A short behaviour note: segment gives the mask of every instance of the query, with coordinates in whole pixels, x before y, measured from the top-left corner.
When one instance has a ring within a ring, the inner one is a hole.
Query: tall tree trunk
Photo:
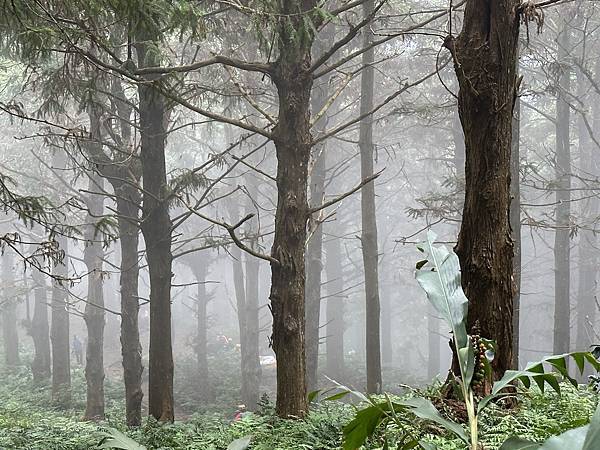
[[[70,321],[69,318],[69,310],[67,290],[64,283],[58,280],[68,277],[68,242],[66,237],[58,235],[57,240],[61,251],[64,251],[64,257],[61,261],[54,264],[53,271],[51,308],[52,312],[51,332],[52,356],[52,397],[55,404],[63,408],[69,408],[71,401],[70,351],[69,330]]]
[[[171,317],[171,292],[172,260],[171,243],[172,223],[169,213],[168,197],[169,193],[166,175],[165,149],[166,137],[165,126],[166,112],[165,99],[154,87],[150,79],[148,84],[140,84],[138,89],[139,99],[142,174],[143,180],[143,217],[141,229],[144,237],[150,280],[150,332],[149,355],[149,414],[161,422],[172,422],[174,418],[173,391],[173,367]],[[149,48],[147,36],[142,36],[136,47],[140,66],[158,66],[160,62],[154,50]]]
[[[307,197],[308,167],[312,143],[310,128],[310,97],[313,79],[310,70],[312,37],[298,14],[298,8],[305,13],[316,5],[313,1],[300,3],[294,0],[284,0],[281,13],[290,15],[288,20],[280,25],[278,29],[280,54],[273,66],[272,78],[277,88],[279,100],[279,116],[273,134],[277,158],[277,172],[276,181],[278,193],[274,237],[271,254],[277,262],[271,262],[272,278],[270,297],[273,320],[272,342],[277,359],[277,414],[281,417],[303,417],[307,411],[307,391],[305,371],[305,249],[307,234],[306,228],[309,212]]]
[[[194,348],[196,354],[197,368],[198,387],[202,399],[206,401],[213,400],[213,394],[210,382],[208,360],[207,335],[208,329],[207,325],[208,321],[207,306],[209,300],[206,285],[206,278],[208,270],[208,265],[205,261],[206,255],[198,255],[190,266],[196,280],[197,284],[196,313],[196,338]]]
[[[259,285],[260,261],[256,258],[245,255],[245,308],[244,315],[246,319],[246,342],[241,344],[242,356],[242,402],[251,410],[257,409],[260,396],[260,385],[262,373],[262,369],[260,364],[259,345],[260,330],[259,315],[260,306]],[[248,176],[246,184],[249,196],[246,206],[246,214],[253,213],[254,205],[252,200],[258,196],[258,188],[255,178]],[[251,222],[247,222],[246,229],[246,234],[249,238],[249,244],[254,250],[258,251],[257,229],[253,228]]]
[[[33,315],[31,325],[31,334],[34,345],[34,357],[32,363],[32,374],[35,383],[46,383],[50,378],[50,367],[51,363],[50,344],[47,298],[47,287],[45,278],[43,274],[34,268],[32,270],[32,276],[34,287],[34,302]]]
[[[559,75],[556,104],[556,152],[555,161],[556,183],[555,238],[554,247],[555,269],[555,283],[553,352],[558,355],[570,351],[570,207],[571,169],[570,144],[570,108],[567,100],[570,90],[570,82],[571,70],[568,64],[570,44],[570,28],[565,19],[561,19],[562,23],[557,42],[557,57],[559,68]]]
[[[10,369],[14,368],[20,364],[19,349],[19,341],[17,323],[17,301],[15,289],[14,260],[12,250],[8,249],[2,254],[2,281],[3,285],[2,292],[2,322],[4,349],[6,366]]]
[[[375,199],[375,183],[368,183],[361,191],[361,206],[362,228],[361,238],[365,284],[366,318],[366,341],[367,393],[380,393],[382,388],[381,365],[380,332],[380,308],[378,270],[378,250]],[[374,46],[363,53],[362,61],[360,114],[365,114],[373,109],[374,101]],[[360,124],[359,141],[361,160],[361,175],[362,179],[372,176],[374,163],[373,124],[372,115],[361,120]],[[373,41],[373,33],[368,25],[364,30],[363,48],[369,47]],[[368,17],[374,9],[374,0],[367,0],[363,5],[363,16]]]
[[[335,225],[327,225],[330,235],[325,241],[326,266],[325,267],[327,280],[326,321],[326,365],[327,375],[336,381],[343,382],[345,377],[344,353],[345,309],[344,281],[342,263],[343,259],[342,255],[341,240],[336,234],[344,234],[339,216]]]
[[[309,219],[309,238],[306,253],[307,272],[306,277],[306,366],[307,388],[309,392],[318,389],[318,361],[319,357],[321,296],[323,261],[323,229],[322,224],[319,220],[322,215],[321,211]],[[326,146],[324,142],[312,147],[312,169],[310,175],[310,206],[315,207],[323,203],[325,194],[326,162]],[[325,105],[329,97],[329,77],[324,77],[319,80],[319,85],[312,89],[311,106],[313,113],[318,114]],[[331,33],[328,31],[315,40],[314,52],[317,57],[324,53],[331,40]],[[326,114],[323,114],[319,120],[314,124],[314,131],[317,136],[324,132],[327,122]]]
[[[577,300],[576,350],[586,351],[595,340],[593,327],[595,323],[596,311],[595,299],[597,291],[597,271],[599,256],[597,248],[598,240],[595,231],[585,228],[580,231],[579,238],[579,278]],[[591,138],[583,117],[578,117],[578,131],[580,158],[580,165],[584,172],[583,177],[600,177],[600,167],[596,144],[591,142]],[[600,116],[599,95],[595,93],[586,97],[585,93],[589,85],[585,76],[579,71],[577,72],[578,82],[579,98],[589,105],[593,105],[592,131],[596,137],[600,135]],[[583,220],[592,226],[600,213],[600,201],[595,195],[583,202]],[[600,59],[596,64],[595,73],[597,77],[600,72]]]
[[[511,191],[510,222],[514,247],[513,270],[514,289],[513,306],[513,340],[512,369],[517,370],[519,366],[519,346],[520,304],[521,274],[521,213],[520,190],[520,122],[521,115],[520,108],[520,101],[518,96],[515,101],[512,135],[511,172]]]
[[[240,337],[241,367],[241,396],[243,404],[253,411],[256,408],[258,399],[258,386],[254,393],[254,380],[248,379],[254,376],[254,373],[248,373],[253,370],[253,366],[257,362],[251,363],[250,358],[249,345],[251,348],[254,344],[250,342],[250,333],[248,297],[249,292],[247,292],[248,283],[247,274],[244,273],[244,264],[242,253],[238,247],[232,247],[231,252],[233,257],[232,262],[234,285],[236,296],[236,303],[238,318],[238,322]],[[238,209],[236,205],[231,205],[231,215],[232,219],[237,220],[238,214]]]
[[[137,222],[141,200],[140,193],[135,186],[128,183],[113,184],[117,198],[118,225],[120,240],[121,256],[120,275],[121,317],[121,341],[122,361],[124,373],[126,416],[126,422],[128,426],[141,426],[141,405],[143,396],[142,385],[142,375],[143,371],[142,358],[142,348],[139,333],[139,298],[138,294],[139,270],[138,248],[139,244],[139,230]]]
[[[84,259],[88,272],[88,292],[84,315],[87,331],[87,341],[85,375],[87,387],[86,408],[84,415],[84,420],[103,420],[105,416],[104,385],[104,335],[105,317],[103,287],[103,260],[104,254],[101,241],[102,237],[96,228],[96,224],[103,213],[103,196],[90,194],[86,200],[88,211],[85,239]],[[100,192],[103,188],[103,179],[99,176],[90,172],[89,177],[89,192]],[[99,120],[91,115],[92,123],[92,137],[99,136]],[[96,142],[89,145],[98,145]]]
[[[469,301],[468,329],[479,323],[482,335],[497,342],[497,353],[492,365],[495,379],[512,366],[513,326],[513,246],[509,221],[510,197],[510,173],[512,118],[517,86],[516,67],[520,18],[519,11],[520,0],[467,0],[464,12],[463,29],[457,38],[448,37],[444,44],[451,50],[455,64],[455,70],[459,83],[459,113],[465,137],[466,164],[465,171],[465,200],[461,228],[456,249],[462,269],[462,284]]]
[[[120,337],[125,390],[126,424],[133,427],[141,425],[142,381],[143,366],[142,361],[142,350],[139,333],[139,298],[138,294],[139,260],[138,256],[139,238],[139,215],[141,208],[141,194],[138,187],[141,175],[141,168],[139,160],[133,149],[131,139],[131,120],[132,106],[127,102],[120,80],[113,78],[111,85],[111,89],[119,119],[123,154],[133,153],[131,157],[124,164],[121,155],[114,160],[107,160],[103,153],[96,155],[107,161],[97,166],[101,173],[111,184],[115,193],[121,258],[120,269],[120,300],[121,306]]]

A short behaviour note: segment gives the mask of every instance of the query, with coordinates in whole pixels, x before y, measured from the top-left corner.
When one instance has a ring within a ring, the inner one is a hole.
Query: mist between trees
[[[458,254],[469,308],[468,328],[496,342],[492,379],[546,354],[585,350],[598,341],[598,239],[600,155],[600,13],[594,1],[457,0],[453,1],[179,1],[16,1],[2,3],[0,19],[0,195],[4,212],[2,223],[1,303],[4,355],[7,371],[29,365],[35,383],[50,383],[56,406],[72,407],[72,370],[85,368],[87,420],[105,419],[105,383],[122,384],[126,425],[139,426],[146,414],[164,423],[200,411],[256,410],[264,394],[273,400],[280,418],[306,416],[309,392],[338,382],[372,393],[399,392],[399,384],[424,386],[436,377],[443,381],[453,361],[448,328],[428,305],[414,278],[415,246],[430,228]]]

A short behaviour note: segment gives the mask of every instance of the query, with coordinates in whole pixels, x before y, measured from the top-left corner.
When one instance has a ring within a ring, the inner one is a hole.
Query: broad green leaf
[[[320,393],[320,390],[316,390],[311,392],[308,394],[308,402],[311,403],[317,398]]]
[[[416,397],[400,402],[399,405],[410,408],[410,411],[418,417],[429,420],[438,424],[456,435],[462,440],[467,443],[469,442],[467,435],[462,427],[456,423],[443,418],[439,412],[429,400],[420,397]]]
[[[131,450],[147,450],[146,447],[141,445],[129,437],[119,431],[115,429],[110,428],[105,437],[98,448],[101,449],[108,449]]]
[[[385,414],[384,411],[388,404],[384,402],[380,404],[371,406],[358,411],[357,412],[354,419],[345,426],[343,430],[344,436],[343,450],[355,450],[361,447],[364,443],[375,431]]]
[[[557,436],[553,436],[542,444],[530,442],[517,437],[512,437],[505,441],[499,450],[596,450],[600,449],[600,404],[596,410],[589,425],[569,430]]]
[[[528,441],[518,437],[511,437],[505,441],[498,450],[539,450],[541,444]]]
[[[533,442],[525,440],[515,436],[509,438],[502,444],[498,450],[538,450],[542,444],[538,444],[537,442]]]
[[[227,450],[245,450],[249,448],[252,436],[247,436],[240,438],[233,441],[228,445]]]
[[[429,301],[451,328],[461,366],[462,378],[467,386],[470,382],[469,373],[468,349],[471,345],[466,329],[466,321],[468,306],[468,301],[462,289],[461,280],[460,263],[457,255],[443,246],[434,246],[436,235],[431,229],[427,234],[427,240],[420,245],[419,249],[425,253],[427,258],[427,264],[418,264],[415,276],[419,284],[426,293]]]
[[[539,448],[539,450],[584,450],[584,443],[589,426],[589,425],[569,430],[557,436],[553,436],[543,443]],[[586,450],[598,450],[598,447],[590,447]]]
[[[474,350],[473,346],[469,344],[465,347],[458,349],[459,358],[458,358],[463,367],[461,371],[464,377],[465,384],[470,385],[475,371],[475,357]]]
[[[516,380],[522,382],[526,387],[530,386],[531,381],[535,382],[543,393],[546,384],[550,385],[553,390],[560,394],[559,375],[577,386],[577,382],[567,373],[567,360],[572,357],[575,361],[578,369],[582,373],[584,366],[583,362],[587,361],[597,372],[600,368],[600,363],[590,352],[575,352],[566,354],[546,357],[540,361],[528,364],[523,370],[517,371],[512,370],[506,371],[502,379],[494,383],[491,394],[485,397],[479,402],[478,411],[483,410],[489,403],[492,400],[500,395],[502,391],[508,387],[514,387],[513,384]],[[558,374],[545,370],[544,364],[550,365]]]
[[[361,392],[359,391],[354,390],[328,377],[326,377],[327,379],[336,385],[336,388],[348,394],[352,394],[353,395],[361,401],[361,402],[372,403],[371,399]],[[329,392],[330,392],[334,389],[330,389]]]
[[[437,450],[438,448],[435,444],[421,441],[420,440],[419,444],[423,449],[424,450]]]
[[[589,427],[582,450],[593,450],[600,449],[600,405],[598,405],[590,423]]]
[[[343,391],[338,393],[337,393],[326,398],[324,399],[327,401],[333,401],[341,399],[352,393],[349,391]]]

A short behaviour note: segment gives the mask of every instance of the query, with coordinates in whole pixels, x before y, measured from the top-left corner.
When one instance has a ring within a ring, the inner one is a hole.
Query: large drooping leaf
[[[517,437],[511,437],[505,441],[498,450],[539,450],[541,444],[533,442]]]
[[[531,442],[517,438],[510,438],[502,444],[499,450],[584,450],[584,441],[589,428],[589,425],[569,430],[557,436],[554,436],[550,438],[542,444]],[[588,448],[585,450],[597,450],[598,446],[592,448]]]
[[[488,405],[490,401],[499,396],[506,387],[514,388],[513,382],[519,380],[528,388],[533,380],[541,390],[544,391],[546,384],[550,385],[553,390],[560,394],[560,377],[564,378],[576,387],[578,384],[576,380],[569,375],[567,367],[567,359],[572,358],[575,362],[578,369],[582,374],[584,369],[586,360],[596,371],[600,370],[600,363],[590,352],[574,352],[568,354],[549,356],[535,363],[530,363],[522,370],[516,371],[512,370],[506,371],[502,379],[494,383],[491,393],[480,401],[478,407],[478,411],[482,410]],[[545,365],[550,366],[550,371],[546,371]]]
[[[343,430],[344,437],[343,450],[355,450],[361,447],[370,436],[372,436],[386,414],[388,407],[387,402],[382,402],[377,404],[373,404],[365,408],[358,410],[353,420],[346,425]]]
[[[431,229],[427,234],[427,240],[417,247],[426,254],[426,260],[418,263],[416,269],[416,279],[427,295],[429,301],[451,328],[461,368],[461,376],[466,385],[470,384],[474,369],[474,351],[467,334],[466,325],[468,306],[468,300],[462,289],[460,266],[458,256],[452,251],[443,246],[434,246],[436,235]]]
[[[110,428],[103,439],[98,449],[108,449],[131,450],[147,450],[146,447],[138,443],[121,432],[115,429]]]
[[[582,450],[587,450],[600,449],[600,405],[598,405],[593,416],[588,429]]]
[[[246,436],[241,438],[240,438],[233,441],[228,445],[227,450],[245,450],[249,448],[251,441],[252,436]]]
[[[469,443],[468,438],[463,427],[456,423],[448,420],[444,418],[430,401],[421,397],[416,397],[400,402],[401,405],[408,408],[413,414],[420,418],[432,421],[440,425],[447,430],[453,433],[466,443]]]
[[[365,443],[368,438],[373,435],[378,426],[386,419],[393,419],[399,413],[406,414],[411,413],[420,418],[434,422],[440,425],[448,431],[453,433],[468,444],[468,438],[463,428],[458,424],[444,418],[430,401],[419,397],[397,401],[390,400],[377,402],[371,399],[368,407],[358,410],[354,418],[343,430],[344,436],[344,450],[355,450]],[[426,448],[425,444],[419,443],[422,448]]]

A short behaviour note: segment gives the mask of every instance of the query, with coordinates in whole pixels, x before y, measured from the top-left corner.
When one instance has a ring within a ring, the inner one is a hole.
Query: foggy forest
[[[600,1],[579,0],[1,0],[0,15],[0,449],[57,450],[117,449],[260,450],[411,450],[600,450],[600,36]]]

